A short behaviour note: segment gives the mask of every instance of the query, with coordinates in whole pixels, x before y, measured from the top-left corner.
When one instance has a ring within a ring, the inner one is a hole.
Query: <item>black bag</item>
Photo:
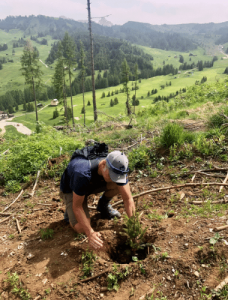
[[[95,142],[93,146],[88,146],[81,149],[76,149],[71,158],[72,161],[75,157],[81,156],[89,160],[92,160],[98,158],[107,157],[108,153],[108,145],[104,144],[106,143],[101,143]]]

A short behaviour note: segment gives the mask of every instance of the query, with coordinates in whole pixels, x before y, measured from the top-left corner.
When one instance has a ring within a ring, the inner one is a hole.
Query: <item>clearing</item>
[[[100,275],[85,282],[80,281],[87,267],[86,263],[82,264],[82,255],[88,252],[88,243],[85,237],[75,234],[71,228],[63,220],[64,205],[59,196],[59,178],[53,179],[44,176],[40,178],[33,199],[29,195],[32,190],[32,185],[25,187],[23,195],[8,209],[1,214],[0,229],[1,234],[0,255],[0,291],[1,299],[18,299],[6,279],[12,280],[13,274],[17,273],[22,283],[23,291],[28,290],[32,299],[79,299],[86,300],[101,299],[130,300],[147,299],[195,299],[211,299],[209,295],[216,286],[227,276],[228,270],[227,261],[228,257],[227,238],[228,229],[221,231],[214,244],[210,244],[210,239],[216,236],[214,228],[227,224],[227,202],[228,186],[224,187],[223,191],[219,193],[220,184],[226,176],[228,169],[228,164],[214,160],[206,161],[199,158],[192,160],[184,160],[170,164],[165,163],[159,172],[152,178],[148,170],[135,171],[129,175],[132,194],[136,195],[151,189],[163,188],[163,190],[143,195],[135,198],[143,227],[149,226],[145,236],[146,247],[137,253],[138,261],[134,262],[132,256],[125,244],[126,238],[121,235],[124,219],[107,221],[99,219],[99,215],[94,208],[90,210],[93,228],[101,233],[105,243],[104,251],[94,251],[96,259],[88,277]],[[1,212],[16,198],[18,194],[11,194],[0,197]],[[41,238],[40,229],[53,229],[53,237],[45,240]],[[169,189],[173,185],[177,185],[177,179],[179,184],[184,183],[213,183],[213,185],[196,185]],[[49,160],[49,170],[61,162],[65,157]],[[90,196],[89,206],[95,207],[100,195]],[[117,207],[121,213],[125,213],[121,202]],[[120,286],[118,293],[110,287]],[[18,233],[17,220],[22,233]],[[121,200],[116,197],[113,202]],[[195,204],[199,200],[205,202]],[[196,174],[194,181],[191,179]],[[1,196],[4,191],[0,190]],[[109,275],[109,284],[107,280]]]

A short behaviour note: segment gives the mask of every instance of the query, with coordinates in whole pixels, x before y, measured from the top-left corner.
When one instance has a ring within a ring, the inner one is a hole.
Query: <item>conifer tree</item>
[[[123,89],[127,96],[126,105],[127,110],[127,114],[128,116],[131,115],[131,110],[129,101],[130,91],[129,87],[128,86],[129,80],[129,76],[130,70],[127,62],[125,58],[122,64],[122,77]]]
[[[36,89],[40,88],[41,80],[41,76],[43,73],[40,69],[38,56],[38,52],[33,48],[30,40],[29,39],[24,47],[23,54],[21,58],[22,71],[22,75],[24,75],[26,84],[28,84],[32,87],[35,105],[36,115],[36,120],[38,123],[38,117],[36,101]]]
[[[74,40],[70,37],[68,33],[66,32],[64,36],[64,38],[62,42],[63,49],[64,63],[66,65],[68,73],[69,79],[69,83],[71,99],[71,103],[72,119],[73,127],[75,127],[74,116],[73,108],[72,91],[72,85],[71,83],[73,74],[72,71],[73,67],[76,66],[75,49],[75,45]]]
[[[61,42],[59,42],[58,47],[57,58],[57,62],[55,66],[55,70],[53,78],[53,82],[55,93],[57,96],[57,97],[59,100],[63,98],[64,106],[64,115],[67,121],[67,102],[66,98],[65,79],[65,72],[64,65],[63,52],[63,48]]]

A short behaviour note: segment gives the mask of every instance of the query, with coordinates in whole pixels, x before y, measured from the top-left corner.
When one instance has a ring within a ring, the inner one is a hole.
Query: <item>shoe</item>
[[[117,211],[119,210],[114,209],[111,204],[107,203],[109,202],[104,203],[101,199],[101,197],[98,203],[97,210],[98,211],[101,213],[101,218],[104,219],[109,219],[109,220],[115,217],[120,218],[121,216],[121,214]]]
[[[65,209],[64,216],[64,221],[67,223],[65,224],[69,224],[69,218],[66,210]]]

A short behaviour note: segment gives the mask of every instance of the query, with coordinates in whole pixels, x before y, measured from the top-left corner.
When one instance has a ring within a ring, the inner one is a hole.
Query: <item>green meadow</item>
[[[223,59],[224,55],[219,51],[218,46],[214,46],[213,50],[213,54],[219,58],[214,64],[213,68],[209,68],[199,72],[196,68],[192,70],[184,70],[176,75],[159,76],[141,80],[141,83],[138,83],[137,97],[140,101],[139,106],[136,106],[136,113],[143,109],[153,105],[153,99],[157,96],[167,96],[171,93],[175,93],[183,88],[187,88],[195,84],[196,81],[201,81],[202,77],[206,76],[208,83],[217,81],[226,77],[223,73],[228,64],[228,59]],[[0,72],[0,94],[4,94],[7,90],[24,88],[24,78],[21,74],[20,58],[24,47],[14,48],[16,54],[12,56],[13,43],[22,37],[26,40],[29,36],[24,37],[23,33],[18,30],[12,30],[8,33],[0,30],[0,37],[1,43],[8,43],[8,50],[0,52],[0,57],[5,56],[15,62],[3,64],[3,68]],[[189,53],[185,53],[176,51],[166,51],[158,49],[154,49],[136,45],[154,58],[152,62],[155,69],[161,67],[165,64],[172,64],[178,69],[180,65],[179,58],[181,54],[184,58],[184,62],[190,63],[195,62],[196,64],[199,60],[206,61],[211,61],[213,57],[212,55],[207,55],[209,45],[206,50],[199,47],[195,50],[190,52],[196,56],[189,56]],[[102,113],[115,117],[120,114],[126,115],[126,110],[125,105],[126,99],[126,95],[120,92],[122,85],[101,89],[96,91],[96,95],[98,115],[98,119],[103,119],[104,115]],[[63,124],[63,105],[60,103],[57,108],[60,113],[59,118],[53,119],[53,112],[56,108],[50,106],[51,98],[47,101],[39,101],[46,107],[38,112],[39,117],[39,121],[51,126]],[[22,123],[32,130],[35,130],[35,113],[25,113],[20,105],[14,121]],[[73,97],[74,115],[76,124],[83,125],[84,120],[84,116],[81,112],[83,106],[82,93]],[[92,92],[85,93],[86,113],[86,126],[93,122]],[[51,48],[51,44],[56,41],[47,36],[48,46],[39,44],[33,41],[31,43],[39,49],[40,59],[44,62],[48,55]],[[50,86],[54,70],[54,65],[50,69],[40,62],[43,73],[43,83]],[[116,96],[119,103],[111,108],[110,104],[110,99],[114,100]],[[147,93],[153,89],[157,89],[158,93],[148,97]],[[109,91],[114,93],[113,96],[107,97]],[[106,98],[101,98],[103,91],[106,94]],[[134,95],[135,91],[131,91],[130,98]],[[166,82],[171,82],[171,86],[166,86]],[[130,90],[134,82],[129,82]],[[161,89],[160,85],[165,85],[165,89]],[[71,105],[69,97],[67,100],[69,106]],[[228,46],[228,44],[224,46],[224,52]],[[90,100],[91,106],[87,105]],[[115,93],[118,89],[118,94]]]

